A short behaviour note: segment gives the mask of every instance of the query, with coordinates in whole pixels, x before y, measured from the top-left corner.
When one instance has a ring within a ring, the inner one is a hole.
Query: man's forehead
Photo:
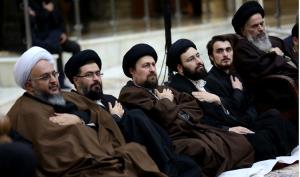
[[[186,57],[190,57],[198,53],[198,52],[195,48],[191,47],[189,47],[186,51],[181,54],[181,59],[184,55]]]
[[[229,41],[225,40],[226,41],[216,41],[213,45],[213,49],[225,48],[232,47]]]
[[[255,13],[257,14],[253,14],[252,17],[251,15],[245,24],[245,25],[249,24],[247,25],[252,25],[252,24],[264,22],[264,18],[262,17],[260,13]]]
[[[149,63],[153,63],[154,62],[155,64],[155,59],[151,56],[149,55],[148,55],[141,57],[137,62],[137,64]]]
[[[91,70],[100,70],[98,65],[96,64],[98,63],[92,62],[90,63],[84,64],[84,65],[80,67],[81,72],[82,71]]]

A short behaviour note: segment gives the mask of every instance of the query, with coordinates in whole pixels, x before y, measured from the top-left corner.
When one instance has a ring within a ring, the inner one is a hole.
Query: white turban
[[[53,56],[46,50],[40,47],[34,46],[36,47],[32,47],[22,54],[21,56],[14,66],[13,72],[15,81],[17,84],[18,85],[24,89],[25,89],[25,84],[30,74],[32,69],[37,62],[41,60],[46,60],[50,63],[53,64],[54,62]]]

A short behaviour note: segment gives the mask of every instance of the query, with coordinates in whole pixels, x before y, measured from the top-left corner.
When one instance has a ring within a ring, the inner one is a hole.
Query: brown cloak
[[[244,167],[252,164],[254,160],[254,152],[252,146],[243,135],[240,135],[219,129],[200,123],[201,118],[203,115],[203,110],[198,105],[195,99],[191,96],[185,93],[180,93],[172,89],[174,95],[174,99],[173,103],[166,99],[157,100],[153,94],[144,88],[135,86],[130,80],[126,86],[122,88],[119,98],[119,101],[129,108],[138,107],[142,109],[153,119],[169,132],[169,134],[175,146],[175,150],[179,153],[184,153],[194,158],[207,176],[218,176],[221,172],[235,168]],[[190,116],[189,123],[179,118],[178,114],[180,111],[187,112]],[[163,87],[159,87],[158,90],[162,91]]]
[[[102,111],[97,105],[85,98],[75,93],[63,93],[65,99],[73,103],[82,111],[90,111],[92,122],[100,124],[97,132],[91,128],[81,124],[65,126],[61,126],[48,120],[54,113],[53,107],[30,97],[24,95],[19,98],[7,114],[11,121],[13,129],[14,129],[32,143],[40,168],[40,176],[63,176],[67,177],[71,176],[98,177],[103,176],[108,177],[129,176],[127,177],[138,176],[166,176],[160,173],[156,165],[146,152],[145,148],[138,144],[134,143],[130,143],[126,144],[121,132],[110,116],[106,111]]]

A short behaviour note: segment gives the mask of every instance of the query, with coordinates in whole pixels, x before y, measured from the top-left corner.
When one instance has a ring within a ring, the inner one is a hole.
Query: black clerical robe
[[[188,156],[175,153],[170,139],[166,131],[163,129],[156,123],[150,119],[148,117],[141,109],[133,109],[129,110],[124,107],[124,113],[122,117],[120,117],[117,115],[112,115],[113,119],[116,121],[124,136],[126,142],[136,142],[146,147],[148,153],[156,163],[160,170],[169,176],[176,177],[198,177],[202,176],[201,170],[197,163],[195,162]],[[109,102],[113,106],[118,99],[112,95],[107,94],[103,94],[97,102],[101,102],[100,106],[108,112],[109,112]]]
[[[240,38],[237,42],[234,48],[234,64],[235,68],[245,82],[245,83],[249,88],[256,80],[269,75],[275,74],[284,75],[288,76],[292,78],[296,81],[298,81],[298,68],[295,68],[288,64],[286,59],[283,57],[278,55],[274,52],[265,52],[261,50],[255,46],[245,38]],[[270,40],[272,44],[272,47],[278,47],[284,52],[286,51],[284,47],[281,39],[274,37],[270,36]]]
[[[219,106],[217,106],[211,103],[202,102],[198,101],[199,104],[202,105],[207,114],[205,123],[218,127],[231,127],[240,126],[247,127],[256,133],[254,134],[249,134],[245,135],[249,141],[253,146],[255,150],[256,160],[263,160],[282,155],[288,155],[291,151],[298,143],[297,133],[293,126],[287,121],[282,118],[277,110],[272,109],[262,113],[258,118],[255,108],[251,106],[249,101],[245,92],[238,91],[233,89],[228,75],[214,66],[209,73],[208,77],[206,79],[207,82],[205,86],[206,90],[219,96],[217,93],[228,94],[228,97],[224,97],[220,96],[222,103],[226,110],[226,112]],[[185,77],[177,73],[171,80],[169,85],[175,89],[191,94],[194,91],[198,91],[196,87]],[[263,142],[264,146],[260,146]],[[217,111],[220,114],[216,114]]]

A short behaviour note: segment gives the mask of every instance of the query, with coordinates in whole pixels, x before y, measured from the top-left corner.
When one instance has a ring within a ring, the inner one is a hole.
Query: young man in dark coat
[[[255,108],[250,105],[243,90],[242,85],[238,78],[228,73],[231,66],[233,53],[231,45],[227,38],[220,36],[213,38],[213,42],[209,42],[209,56],[213,62],[213,67],[209,73],[207,78],[207,74],[202,60],[199,56],[196,46],[192,41],[185,39],[180,39],[173,44],[168,51],[167,61],[168,67],[177,72],[168,85],[179,91],[189,93],[198,99],[198,103],[204,107],[204,110],[208,115],[205,120],[209,124],[240,134],[244,134],[255,149],[256,156],[256,160],[263,160],[282,155],[288,155],[298,142],[297,133],[290,123],[282,118],[277,110],[270,110],[258,116]],[[231,94],[224,96],[218,94],[226,92]],[[217,79],[216,77],[223,73],[223,77]],[[264,146],[260,146],[263,142]],[[211,43],[214,43],[213,48]]]
[[[194,159],[200,166],[206,176],[218,176],[221,172],[232,169],[239,168],[252,164],[254,156],[252,147],[244,136],[233,133],[207,125],[202,123],[202,119],[206,116],[205,113],[193,97],[185,93],[180,93],[168,87],[163,86],[159,86],[156,73],[156,67],[157,55],[154,49],[147,44],[137,44],[127,51],[123,58],[122,68],[125,75],[132,79],[122,88],[119,97],[119,101],[125,106],[129,108],[140,108],[151,118],[167,130],[177,153],[183,153],[188,155]]]
[[[102,88],[102,75],[101,71],[102,63],[100,58],[96,52],[88,49],[80,52],[72,56],[65,65],[65,72],[71,83],[73,83],[76,89],[72,91],[88,98],[111,114],[113,118],[120,128],[127,142],[136,142],[145,146],[149,154],[157,164],[161,171],[171,177],[201,177],[201,172],[200,167],[190,158],[188,156],[175,154],[169,138],[166,132],[160,126],[150,119],[139,109],[129,110],[123,109],[122,105],[117,100],[113,95],[104,94]]]

